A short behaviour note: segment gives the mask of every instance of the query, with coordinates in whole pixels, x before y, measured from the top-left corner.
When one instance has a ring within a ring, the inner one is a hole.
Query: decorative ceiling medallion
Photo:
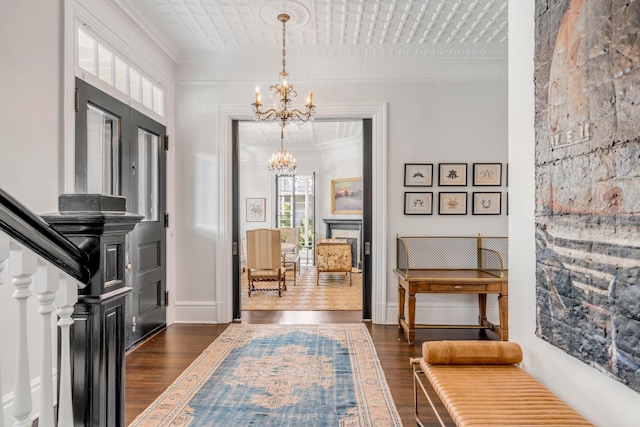
[[[286,13],[290,17],[287,23],[287,29],[300,29],[306,26],[310,19],[310,12],[305,6],[295,1],[289,0],[272,0],[264,3],[259,10],[259,18],[265,25],[280,29],[282,25],[278,19],[279,14]]]

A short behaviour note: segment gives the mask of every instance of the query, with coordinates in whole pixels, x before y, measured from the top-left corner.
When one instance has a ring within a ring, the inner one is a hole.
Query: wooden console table
[[[475,327],[489,329],[495,332],[504,341],[508,340],[508,278],[505,271],[504,277],[499,277],[481,270],[471,269],[417,269],[406,272],[394,270],[398,277],[399,327],[403,329],[409,343],[412,344],[415,340],[415,321],[416,293],[456,294],[477,294],[479,305],[478,325],[469,326],[457,325],[418,325],[418,327],[449,328],[460,328]],[[486,310],[487,294],[497,294],[499,306],[499,325],[489,322],[486,316]],[[408,313],[405,318],[405,297],[408,292]]]

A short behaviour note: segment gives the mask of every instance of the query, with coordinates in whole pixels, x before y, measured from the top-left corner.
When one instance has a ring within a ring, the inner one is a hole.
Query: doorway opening
[[[299,229],[300,263],[308,270],[297,273],[312,274],[312,283],[316,285],[315,260],[315,244],[323,239],[335,237],[327,225],[328,221],[341,219],[365,222],[368,209],[363,204],[371,202],[371,196],[366,196],[366,189],[370,192],[371,166],[371,120],[352,119],[348,120],[324,120],[304,125],[285,135],[286,150],[296,157],[298,167],[293,175],[272,175],[267,170],[268,161],[272,153],[278,149],[280,133],[277,126],[247,121],[234,121],[232,128],[233,139],[234,237],[239,253],[234,268],[234,318],[239,319],[242,308],[242,298],[246,299],[246,290],[242,281],[243,267],[246,251],[244,236],[248,229],[294,227]],[[360,210],[344,213],[334,210],[332,195],[332,182],[345,179],[358,178],[364,183]],[[358,282],[361,289],[358,304],[364,318],[366,310],[370,319],[371,295],[371,285],[367,270],[356,265],[353,272],[362,276]],[[247,201],[263,198],[265,214],[259,221],[248,220]],[[348,239],[355,252],[352,258],[361,264],[364,259],[364,245]],[[293,285],[292,277],[288,274],[287,287]],[[290,311],[296,308],[286,307]],[[348,278],[345,283],[349,286]]]

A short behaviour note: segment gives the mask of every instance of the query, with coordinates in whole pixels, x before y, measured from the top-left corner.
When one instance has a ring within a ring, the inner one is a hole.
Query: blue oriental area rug
[[[232,325],[215,340],[167,390],[134,421],[130,426],[279,426],[402,426],[401,421],[394,404],[368,331],[364,324],[291,326],[287,325]]]

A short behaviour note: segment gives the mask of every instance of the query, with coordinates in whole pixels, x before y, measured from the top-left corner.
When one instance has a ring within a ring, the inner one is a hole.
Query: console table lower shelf
[[[503,278],[481,270],[469,269],[419,269],[406,272],[394,270],[398,277],[398,300],[399,314],[398,318],[399,326],[404,332],[410,345],[415,341],[415,328],[467,328],[471,327],[489,329],[496,333],[502,341],[508,341],[508,279],[506,273]],[[478,325],[415,325],[416,297],[417,293],[452,294],[478,294],[479,309]],[[487,294],[497,294],[499,307],[499,324],[494,324],[487,319],[486,310]],[[405,302],[407,293],[408,297],[407,305],[408,312],[405,317]]]

